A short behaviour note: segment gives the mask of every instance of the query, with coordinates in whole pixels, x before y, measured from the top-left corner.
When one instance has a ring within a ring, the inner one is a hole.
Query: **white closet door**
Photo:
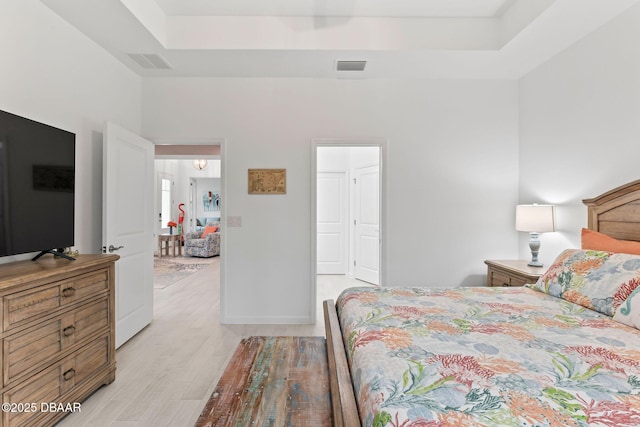
[[[380,255],[380,200],[379,165],[356,168],[355,175],[356,182],[355,195],[355,277],[360,280],[379,285]]]
[[[347,274],[347,261],[348,213],[347,204],[348,200],[346,172],[319,172],[317,178],[317,274]]]

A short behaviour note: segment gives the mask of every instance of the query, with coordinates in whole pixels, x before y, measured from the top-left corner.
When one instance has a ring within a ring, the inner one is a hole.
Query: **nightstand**
[[[522,286],[531,283],[535,283],[538,279],[546,270],[544,267],[532,267],[527,265],[528,260],[484,260],[488,267],[487,274],[487,286]]]

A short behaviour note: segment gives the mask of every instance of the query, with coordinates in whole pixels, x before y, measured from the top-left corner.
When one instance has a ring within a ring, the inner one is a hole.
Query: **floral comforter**
[[[526,288],[465,288],[447,289],[362,287],[346,289],[336,302],[363,426],[388,427],[468,426],[640,426],[640,331],[617,322],[607,316],[567,301]]]

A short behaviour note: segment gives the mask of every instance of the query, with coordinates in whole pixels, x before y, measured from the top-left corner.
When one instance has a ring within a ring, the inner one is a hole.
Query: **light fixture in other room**
[[[544,266],[538,259],[539,250],[541,245],[539,237],[542,232],[551,232],[555,231],[555,206],[551,205],[543,205],[533,204],[531,205],[517,205],[516,210],[516,222],[515,226],[516,230],[528,232],[530,237],[529,244],[532,256],[532,260],[528,264],[529,266],[538,267]]]
[[[208,161],[205,159],[197,159],[193,161],[193,165],[195,169],[199,170],[203,170],[207,168],[208,164]]]

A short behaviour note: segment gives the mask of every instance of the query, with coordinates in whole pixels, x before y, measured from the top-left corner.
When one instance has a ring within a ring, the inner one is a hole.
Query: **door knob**
[[[109,253],[111,253],[118,250],[123,248],[125,246],[120,246],[116,247],[112,245],[109,245],[108,250]]]

